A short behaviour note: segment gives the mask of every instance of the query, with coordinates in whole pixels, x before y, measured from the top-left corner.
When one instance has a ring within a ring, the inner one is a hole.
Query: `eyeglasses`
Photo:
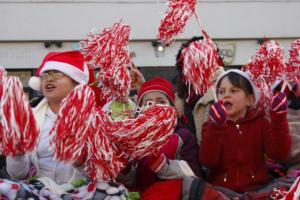
[[[56,81],[56,80],[60,80],[61,79],[65,76],[62,72],[56,71],[46,71],[48,72],[44,72],[40,74],[40,78],[43,80],[47,80],[51,78],[52,79]]]

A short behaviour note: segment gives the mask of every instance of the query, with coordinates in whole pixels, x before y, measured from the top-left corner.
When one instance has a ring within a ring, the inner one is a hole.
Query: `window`
[[[29,87],[28,82],[31,76],[33,76],[33,69],[25,69],[21,68],[23,69],[6,69],[8,73],[8,75],[13,76],[15,76],[19,78],[23,86],[24,91],[25,93],[28,97],[28,99],[30,99],[32,98],[34,94],[33,95],[33,90]]]

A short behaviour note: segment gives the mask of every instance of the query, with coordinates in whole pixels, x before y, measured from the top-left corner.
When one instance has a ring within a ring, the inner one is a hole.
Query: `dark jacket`
[[[262,113],[256,113],[250,110],[245,117],[236,122],[228,121],[225,125],[221,126],[215,125],[209,121],[204,124],[202,131],[202,138],[199,156],[200,162],[211,170],[208,178],[209,182],[215,185],[225,187],[233,190],[237,192],[245,192],[251,190],[255,190],[261,186],[269,182],[268,174],[265,164],[265,155],[274,160],[283,160],[287,159],[289,154],[291,143],[286,113],[271,113],[271,122],[266,119]]]

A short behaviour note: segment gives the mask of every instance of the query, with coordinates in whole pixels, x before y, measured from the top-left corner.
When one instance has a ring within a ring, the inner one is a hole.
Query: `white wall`
[[[103,28],[109,26],[122,19],[124,23],[129,23],[132,27],[131,39],[135,40],[140,39],[154,39],[157,34],[157,29],[167,7],[165,2],[161,3],[156,0],[149,1],[143,0],[129,1],[114,0],[108,1],[76,1],[72,0],[56,1],[43,0],[37,1],[16,0],[8,1],[0,0],[0,7],[1,32],[0,40],[44,40],[48,39],[71,40],[77,40],[83,38],[89,30],[95,27]],[[266,36],[271,37],[300,37],[300,27],[297,22],[300,17],[300,1],[277,0],[253,1],[242,0],[228,1],[224,0],[222,1],[209,0],[197,2],[197,12],[208,32],[213,38],[254,38]],[[185,29],[183,34],[179,35],[178,38],[188,38],[195,34],[199,34],[199,28],[194,17],[192,17]]]
[[[158,26],[167,8],[166,1],[150,0],[75,0],[0,0],[0,64],[12,68],[32,68],[37,67],[41,59],[48,51],[63,50],[71,49],[72,41],[77,41],[81,39],[94,27],[101,28],[108,27],[122,19],[124,23],[131,25],[132,32],[130,37],[131,41],[129,45],[130,51],[134,51],[136,55],[134,59],[137,65],[144,66],[174,66],[175,56],[179,47],[179,42],[175,42],[166,49],[164,57],[158,58],[154,56],[151,41],[156,38]],[[237,65],[244,64],[254,53],[257,46],[256,38],[266,37],[278,39],[287,50],[293,39],[300,38],[300,28],[299,24],[300,14],[300,1],[295,0],[202,0],[197,3],[197,12],[204,26],[208,32],[218,43],[235,49],[235,55],[230,65]],[[189,38],[200,33],[195,17],[192,17],[185,28],[184,32],[175,38],[181,40]],[[42,45],[45,40],[58,40],[63,41],[63,47],[59,49],[54,47],[47,49]]]

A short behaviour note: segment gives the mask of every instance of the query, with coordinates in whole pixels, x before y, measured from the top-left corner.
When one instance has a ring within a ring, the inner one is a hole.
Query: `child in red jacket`
[[[291,142],[287,120],[287,105],[286,96],[282,93],[276,93],[272,100],[270,115],[271,120],[267,120],[263,112],[254,110],[255,106],[259,99],[259,95],[255,87],[248,77],[247,73],[239,70],[229,70],[220,77],[216,83],[216,88],[218,101],[211,106],[210,111],[210,119],[204,125],[202,129],[202,140],[200,146],[199,158],[201,163],[210,169],[208,177],[208,181],[214,185],[224,187],[239,192],[253,191],[268,183],[269,179],[265,163],[265,155],[274,160],[284,160],[288,158]]]

